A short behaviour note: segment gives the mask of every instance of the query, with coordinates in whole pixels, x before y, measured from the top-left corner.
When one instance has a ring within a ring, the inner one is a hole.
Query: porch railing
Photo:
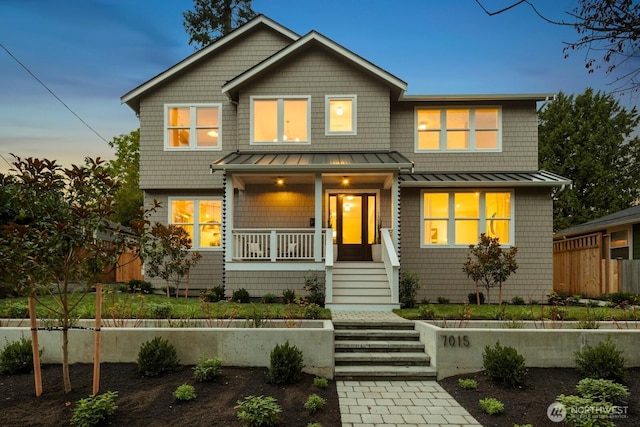
[[[315,230],[311,229],[236,229],[232,230],[233,248],[233,258],[241,260],[262,261],[268,261],[272,262],[283,261],[315,260]]]

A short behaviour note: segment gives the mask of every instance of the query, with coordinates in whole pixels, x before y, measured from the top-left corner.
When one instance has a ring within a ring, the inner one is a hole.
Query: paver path
[[[399,380],[375,381],[350,381],[340,380],[336,382],[341,414],[342,427],[387,427],[464,426],[483,427],[435,381],[428,380],[420,381]],[[390,312],[345,312],[335,311],[331,314],[334,320],[391,321],[408,321]]]

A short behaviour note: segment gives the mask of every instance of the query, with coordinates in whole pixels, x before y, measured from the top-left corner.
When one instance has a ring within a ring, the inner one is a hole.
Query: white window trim
[[[325,95],[325,136],[357,135],[357,95],[353,94],[347,95]],[[330,131],[330,100],[350,100],[352,104],[352,131],[341,132],[337,131]]]
[[[414,107],[414,153],[467,153],[502,152],[502,107],[498,105],[468,105],[460,106],[452,105],[450,106],[440,106],[436,107],[418,106]],[[474,113],[470,113],[469,136],[469,149],[447,149],[446,144],[446,116],[444,112],[453,109],[468,109]],[[475,123],[475,110],[480,109],[490,109],[495,108],[498,110],[497,148],[489,149],[477,149],[475,136],[476,132]],[[435,150],[419,149],[418,110],[439,110],[441,123],[440,132],[439,149]]]
[[[173,104],[164,104],[164,151],[222,151],[222,103],[175,103]],[[218,147],[198,147],[197,144],[196,107],[217,107],[218,111]],[[168,112],[170,108],[185,108],[190,107],[190,139],[188,147],[173,147],[169,146],[169,133]]]
[[[633,259],[633,227],[617,227],[612,229],[607,229],[607,233],[609,236],[609,259],[617,259],[611,257],[612,250],[623,248],[629,248],[629,259]],[[627,244],[619,246],[614,246],[611,238],[613,233],[622,231],[627,231]]]
[[[426,189],[421,191],[420,200],[420,247],[424,249],[463,248],[468,248],[470,244],[455,244],[455,194],[464,193],[474,193],[479,192],[481,196],[479,204],[478,233],[479,231],[478,240],[481,233],[486,233],[486,223],[485,202],[487,193],[511,193],[509,232],[512,241],[507,244],[501,244],[501,247],[508,248],[515,245],[515,193],[513,189],[490,188],[490,189],[475,190],[469,189],[444,189],[440,190],[434,189]],[[425,221],[424,202],[424,195],[429,193],[448,193],[449,212],[447,234],[447,241],[452,243],[444,245],[435,244],[429,245],[425,244],[424,240],[425,232],[424,225]]]
[[[311,95],[284,95],[264,96],[260,96],[250,96],[250,145],[257,145],[261,146],[270,145],[311,145]],[[254,138],[254,100],[275,100],[278,102],[277,113],[277,117],[278,121],[277,126],[277,132],[278,142],[264,142],[260,141],[256,142]],[[290,140],[284,141],[282,137],[284,133],[284,123],[282,122],[284,114],[284,100],[293,100],[296,99],[307,99],[307,141],[300,141]]]
[[[222,197],[215,196],[211,197],[173,196],[169,196],[168,201],[167,224],[171,224],[179,226],[182,224],[172,222],[172,201],[176,200],[189,201],[194,201],[194,209],[193,238],[191,251],[222,251],[223,228],[222,217],[220,223],[221,243],[218,247],[205,246],[201,247],[195,243],[200,241],[200,226],[201,224],[199,216],[199,201],[220,201],[222,208],[223,201]]]

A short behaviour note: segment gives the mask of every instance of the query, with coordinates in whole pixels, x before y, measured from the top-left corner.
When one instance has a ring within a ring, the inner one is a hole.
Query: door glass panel
[[[328,227],[332,229],[332,237],[333,245],[337,243],[337,197],[336,195],[331,195],[329,198],[329,222]]]
[[[376,220],[376,198],[372,195],[367,196],[368,200],[368,208],[367,212],[368,218],[368,244],[372,244],[376,243],[376,233],[380,231],[377,229]]]
[[[362,244],[362,196],[344,196],[342,210],[342,244]]]

